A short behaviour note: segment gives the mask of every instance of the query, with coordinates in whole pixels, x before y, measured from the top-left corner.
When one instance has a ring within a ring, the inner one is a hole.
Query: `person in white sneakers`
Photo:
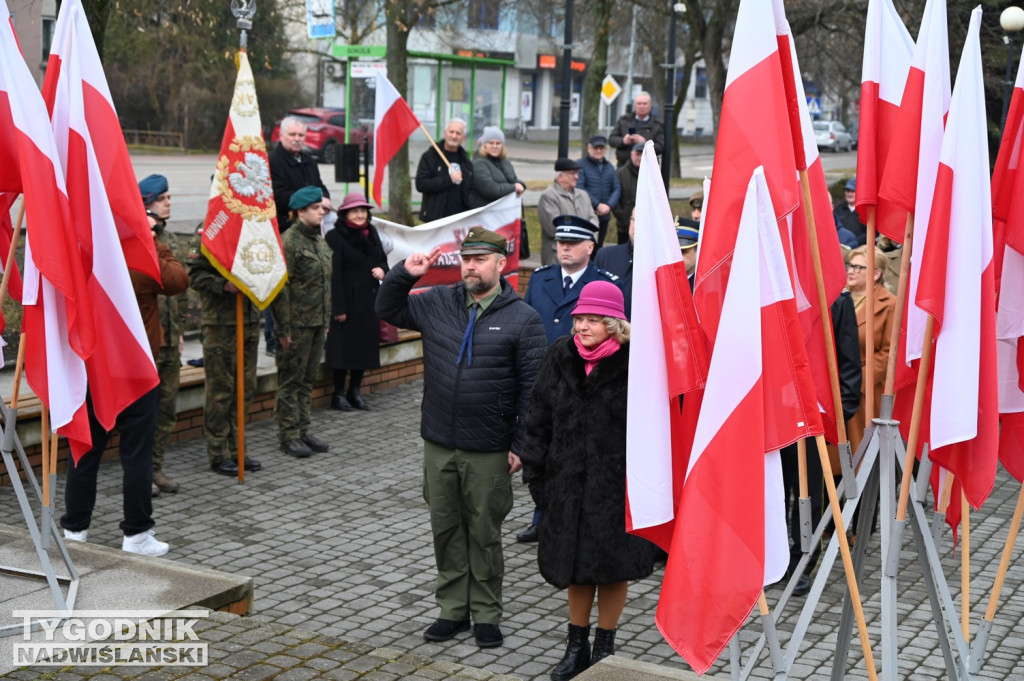
[[[153,450],[160,398],[158,385],[129,405],[118,415],[115,426],[120,435],[119,453],[123,471],[122,489],[124,518],[120,525],[124,535],[122,551],[158,557],[168,552],[169,544],[157,540],[152,529],[155,524],[152,517]],[[98,421],[93,410],[91,396],[86,395],[93,447],[68,469],[65,493],[65,512],[60,521],[66,539],[85,542],[96,500],[98,468],[110,434]],[[158,310],[157,295],[177,295],[188,288],[188,276],[182,264],[175,258],[165,243],[155,241],[160,268],[161,282],[143,274],[130,270],[130,275],[148,338],[152,355],[156,356],[162,343],[162,330]]]

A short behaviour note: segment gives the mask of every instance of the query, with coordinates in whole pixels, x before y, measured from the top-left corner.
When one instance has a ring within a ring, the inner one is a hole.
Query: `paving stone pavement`
[[[211,665],[202,669],[115,667],[66,669],[44,678],[103,681],[118,679],[325,679],[391,681],[403,677],[422,679],[517,677],[523,679],[545,679],[562,655],[567,614],[564,593],[546,584],[537,573],[534,546],[515,543],[514,535],[529,522],[532,506],[525,487],[516,483],[516,505],[506,524],[505,646],[486,650],[477,648],[468,634],[446,643],[425,642],[421,633],[437,615],[433,594],[435,574],[427,511],[422,499],[419,412],[422,384],[418,382],[368,396],[371,412],[341,413],[322,409],[314,411],[314,433],[332,443],[332,452],[297,461],[278,452],[273,421],[262,421],[247,428],[248,455],[262,460],[263,471],[247,474],[244,486],[208,471],[204,443],[199,439],[171,446],[164,469],[182,485],[179,493],[154,499],[157,537],[172,544],[168,559],[252,576],[255,583],[255,612],[248,618],[216,613],[200,636],[211,644]],[[899,624],[901,679],[941,679],[946,675],[912,542],[908,534],[901,557]],[[1019,486],[1001,470],[994,494],[980,512],[972,514],[972,633],[983,616]],[[1018,548],[1005,585],[981,679],[1024,679],[1024,572]],[[653,623],[662,570],[633,585],[620,624],[617,653],[624,657],[680,668],[686,665],[664,641]],[[829,677],[845,582],[839,566],[834,571],[789,678],[818,679]],[[119,548],[120,472],[116,461],[101,467],[99,497],[88,541]],[[876,541],[869,546],[862,591],[876,662],[880,662],[879,548]],[[959,603],[959,553],[952,555],[948,531],[940,548],[954,598]],[[847,678],[866,678],[859,641],[853,631]],[[14,524],[20,516],[10,488],[0,488],[0,512]],[[785,647],[799,613],[789,606],[778,626]],[[761,631],[753,618],[740,633],[745,654]],[[751,677],[774,678],[765,654]],[[19,670],[7,676],[14,679],[40,679],[39,670]],[[728,676],[724,658],[709,673]],[[767,589],[770,606],[781,594],[779,586]],[[62,508],[62,482],[56,496]]]

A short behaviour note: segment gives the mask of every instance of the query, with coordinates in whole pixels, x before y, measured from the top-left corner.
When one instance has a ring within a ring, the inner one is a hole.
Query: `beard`
[[[478,275],[467,275],[463,277],[463,282],[468,292],[473,295],[480,295],[488,292],[493,289],[496,281],[489,281]]]

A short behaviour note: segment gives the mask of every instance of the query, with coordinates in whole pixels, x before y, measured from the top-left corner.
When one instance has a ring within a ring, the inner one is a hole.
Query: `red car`
[[[324,163],[334,163],[337,149],[336,145],[345,143],[345,110],[337,108],[308,107],[289,110],[288,114],[301,120],[307,125],[307,131],[304,148],[313,156]],[[349,135],[349,143],[362,145],[364,139],[368,137],[372,148],[372,135],[370,127],[360,122],[353,122]],[[280,120],[275,124],[271,137],[271,143],[275,144],[280,138]]]

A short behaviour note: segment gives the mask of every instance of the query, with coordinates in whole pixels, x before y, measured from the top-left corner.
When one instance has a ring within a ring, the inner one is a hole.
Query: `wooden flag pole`
[[[19,339],[19,347],[15,370],[12,394],[10,409],[17,409],[18,405],[21,377],[24,364],[25,352],[26,345],[25,340],[25,333],[21,332]]]
[[[25,205],[23,199],[19,207],[11,239],[11,243],[4,266],[2,280],[0,280],[0,309],[2,309],[4,303],[7,295],[11,274],[14,268],[16,251],[20,238],[20,234],[25,214]]]
[[[926,385],[930,374],[932,349],[932,342],[934,330],[934,318],[929,314],[927,318],[921,358],[918,373],[905,459],[903,465],[902,478],[896,516],[896,520],[901,523],[905,520],[909,497],[909,492],[913,474],[913,466],[919,442],[920,423],[922,415]]]
[[[853,563],[826,443],[823,434],[815,437],[836,532],[838,539],[851,600],[855,615],[866,668],[870,679],[878,679]],[[839,444],[848,444],[839,389],[837,363],[832,330],[826,322],[830,317],[824,289],[823,275],[815,225],[809,179],[806,168],[799,172],[815,278],[822,330],[824,336]]]
[[[49,447],[50,443],[49,430],[49,410],[46,404],[43,404],[41,410],[41,416],[40,423],[41,431],[42,487],[43,497],[42,504],[44,508],[50,506],[50,491],[49,478],[50,454]]]
[[[865,429],[874,416],[875,397],[874,392],[875,379],[874,360],[874,306],[875,288],[874,273],[877,268],[875,255],[876,211],[875,206],[869,206],[866,241],[867,291],[864,303],[865,307],[865,334],[863,390],[864,396]]]
[[[857,623],[859,636],[863,651],[866,670],[870,679],[877,680],[877,674],[856,576],[834,479],[832,475],[828,474],[824,476],[835,527],[835,534],[839,541],[839,547],[842,557],[851,602]],[[824,435],[817,435],[816,442],[823,469],[830,472],[830,465]]]
[[[798,485],[799,489],[798,514],[800,525],[801,553],[806,553],[810,552],[810,542],[812,531],[811,501],[809,497],[807,470],[807,451],[806,440],[802,438],[797,441]]]
[[[420,123],[420,128],[426,136],[429,141],[449,170],[452,171],[453,169],[449,161],[425,127],[421,121]]]
[[[59,435],[55,432],[51,433],[50,453],[51,457],[50,466],[50,472],[51,476],[56,476],[57,470]],[[51,486],[51,495],[55,492],[53,486]]]
[[[985,616],[986,622],[992,622],[997,609],[1002,589],[1013,552],[1014,547],[1020,528],[1022,516],[1024,516],[1024,484],[1022,484],[1007,536],[996,577],[994,582]]]
[[[897,289],[897,293],[893,316],[893,326],[890,338],[890,353],[887,366],[887,372],[883,395],[894,396],[894,385],[896,364],[898,360],[898,351],[901,328],[907,292],[914,227],[914,215],[908,212],[903,246],[901,256],[901,263]]]
[[[239,291],[236,295],[236,370],[237,414],[238,480],[240,484],[244,484],[245,480],[245,355],[243,325],[243,293]]]
[[[837,362],[833,333],[830,325],[826,322],[830,319],[829,306],[825,295],[820,253],[817,237],[809,179],[806,168],[799,173],[808,233],[808,239],[812,257],[819,310],[821,317],[829,375],[835,413],[838,440],[840,444],[848,443],[839,385]],[[831,476],[831,464],[825,469]]]
[[[970,506],[961,487],[960,501],[962,510],[961,519],[962,530],[961,563],[961,624],[964,641],[970,641],[970,522],[969,518]]]

